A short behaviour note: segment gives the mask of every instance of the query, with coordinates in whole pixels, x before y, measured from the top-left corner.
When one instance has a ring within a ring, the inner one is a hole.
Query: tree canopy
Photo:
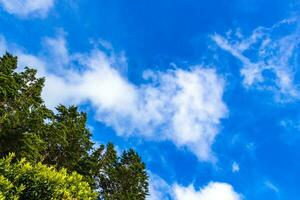
[[[138,154],[132,149],[124,151],[121,155],[117,155],[114,145],[110,143],[106,145],[102,144],[97,148],[93,148],[92,135],[86,125],[87,117],[86,113],[80,112],[76,106],[70,106],[58,105],[55,112],[46,107],[41,95],[45,80],[45,78],[37,78],[35,69],[26,68],[23,72],[16,71],[17,67],[17,57],[7,53],[0,58],[0,156],[4,159],[0,162],[8,162],[14,161],[11,166],[18,166],[20,169],[29,166],[36,172],[40,170],[49,171],[49,173],[54,173],[54,177],[58,176],[77,177],[78,183],[81,181],[86,181],[92,189],[90,193],[91,199],[95,190],[98,194],[98,198],[103,199],[126,200],[124,199],[144,200],[148,192],[148,177],[146,172],[145,165]],[[0,173],[1,184],[7,183],[9,186],[12,179],[7,177],[3,170]],[[29,176],[24,176],[27,181],[32,181]],[[13,152],[14,160],[11,156],[5,158]],[[15,170],[11,173],[17,173]]]

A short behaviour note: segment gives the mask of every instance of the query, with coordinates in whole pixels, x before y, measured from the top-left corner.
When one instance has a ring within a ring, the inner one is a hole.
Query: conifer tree
[[[55,113],[46,107],[41,95],[45,79],[36,77],[37,70],[27,68],[22,72],[17,72],[17,58],[7,53],[0,58],[0,158],[9,155],[12,151],[15,155],[16,160],[26,159],[33,164],[40,163],[53,166],[58,170],[65,169],[70,173],[75,171],[83,176],[83,179],[88,182],[93,189],[99,193],[99,198],[104,199],[125,200],[129,199],[138,200],[144,200],[148,192],[148,177],[146,172],[145,165],[138,154],[132,149],[125,151],[118,157],[113,144],[102,145],[95,149],[93,148],[92,135],[86,126],[87,116],[85,112],[79,112],[76,106],[67,107],[63,105],[58,105]]]

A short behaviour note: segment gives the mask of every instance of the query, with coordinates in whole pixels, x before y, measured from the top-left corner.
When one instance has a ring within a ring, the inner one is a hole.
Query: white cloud
[[[195,66],[188,69],[174,69],[162,72],[144,71],[145,84],[137,85],[124,78],[118,70],[125,60],[123,55],[119,56],[113,53],[109,56],[99,49],[94,49],[87,54],[79,53],[70,54],[67,49],[65,38],[61,33],[57,38],[46,38],[43,43],[48,52],[46,56],[35,56],[19,50],[15,50],[20,59],[19,66],[27,64],[31,66],[39,66],[40,75],[46,76],[45,88],[43,94],[47,105],[52,108],[60,103],[67,104],[78,104],[89,101],[96,111],[98,120],[115,129],[118,134],[124,136],[134,135],[153,140],[167,140],[173,142],[176,146],[185,148],[194,153],[199,160],[210,161],[215,160],[211,147],[219,131],[220,120],[227,116],[227,108],[222,99],[224,88],[224,82],[214,69]]]
[[[300,131],[300,121],[298,119],[294,120],[291,120],[287,119],[285,120],[281,120],[280,123],[281,126],[288,130],[292,130],[292,132],[299,131]]]
[[[218,34],[213,35],[212,38],[219,47],[233,55],[236,58],[243,64],[240,72],[244,79],[244,86],[248,88],[252,86],[261,89],[266,89],[275,92],[277,100],[283,100],[283,98],[299,98],[300,94],[298,89],[298,85],[295,85],[294,74],[295,76],[295,70],[299,64],[297,59],[300,41],[299,32],[300,34],[299,18],[290,19],[281,21],[270,28],[260,27],[254,30],[248,37],[244,36],[239,32],[233,33],[231,30],[225,37]],[[270,75],[275,77],[275,79],[271,78]],[[269,76],[265,74],[269,72]]]
[[[279,193],[279,188],[272,183],[271,181],[267,180],[265,182],[265,186],[269,189],[276,193]]]
[[[46,49],[48,54],[47,56],[54,59],[51,60],[54,62],[56,62],[52,64],[54,64],[60,67],[65,66],[69,64],[71,60],[67,47],[67,45],[65,39],[65,33],[62,31],[61,31],[56,38],[53,38],[47,37],[43,40],[44,46]]]
[[[235,173],[239,172],[240,168],[238,163],[234,162],[233,161],[232,168],[232,172]]]
[[[211,182],[205,186],[197,190],[192,184],[188,186],[182,186],[176,183],[170,185],[164,180],[158,176],[150,172],[149,174],[150,178],[149,183],[149,191],[150,195],[147,198],[147,200],[171,200],[169,199],[178,200],[241,200],[243,199],[242,195],[236,192],[231,185],[227,183],[217,182]]]
[[[147,196],[147,200],[169,200],[172,193],[172,189],[170,185],[164,180],[158,176],[151,173],[150,172],[149,183],[149,196]]]
[[[206,186],[198,190],[197,190],[191,185],[187,187],[183,187],[178,185],[177,184],[173,186],[174,194],[174,199],[177,200],[242,200],[242,196],[234,191],[233,187],[227,183],[211,182]]]
[[[4,54],[7,48],[7,46],[5,38],[2,36],[0,36],[0,53],[1,55]]]
[[[54,4],[54,0],[0,0],[0,3],[2,6],[8,13],[16,15],[20,17],[25,17],[34,16],[45,17],[47,14],[49,10]]]

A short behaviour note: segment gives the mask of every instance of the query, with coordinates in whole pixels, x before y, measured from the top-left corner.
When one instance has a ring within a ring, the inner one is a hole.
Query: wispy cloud
[[[279,193],[279,188],[272,183],[271,181],[267,180],[265,182],[265,186],[269,189],[276,193]]]
[[[172,196],[172,187],[164,180],[158,176],[150,172],[149,188],[149,192],[150,194],[147,198],[147,200],[170,200]]]
[[[240,171],[240,167],[238,163],[237,162],[233,162],[232,167],[232,172],[235,173],[239,172]]]
[[[39,66],[40,75],[46,76],[46,83],[43,95],[48,105],[52,108],[59,103],[70,104],[78,104],[89,101],[96,111],[98,120],[115,129],[120,136],[128,136],[133,135],[152,140],[165,140],[173,142],[176,146],[187,149],[195,154],[199,160],[210,161],[216,161],[211,147],[219,131],[220,119],[227,117],[227,108],[222,99],[224,88],[224,81],[214,69],[201,66],[194,66],[188,69],[175,68],[165,71],[155,71],[149,70],[144,72],[144,84],[138,85],[131,82],[118,71],[120,65],[127,64],[123,54],[119,55],[112,52],[110,56],[96,48],[87,53],[69,53],[65,39],[64,34],[60,34],[55,38],[47,38],[43,40],[45,48],[48,52],[46,56],[36,56],[28,54],[17,49],[14,50],[20,58],[19,66],[22,67],[27,64],[31,66]]]
[[[39,17],[45,17],[48,13],[48,12],[53,5],[55,0],[0,0],[0,3],[2,6],[8,13],[13,14],[19,17],[25,18],[30,16]]]
[[[270,90],[274,92],[278,100],[282,100],[287,98],[298,99],[300,95],[298,88],[294,81],[295,71],[296,68],[299,64],[298,56],[300,39],[300,31],[299,18],[292,18],[290,19],[282,20],[270,28],[262,27],[255,28],[249,36],[245,36],[239,31],[230,31],[224,36],[217,34],[213,35],[212,38],[218,46],[229,53],[240,61],[242,65],[240,72],[244,79],[244,86],[248,88],[253,87],[266,90]],[[273,75],[276,78],[272,78]]]
[[[7,46],[5,38],[2,36],[0,36],[0,53],[1,55],[4,54],[7,49]]]

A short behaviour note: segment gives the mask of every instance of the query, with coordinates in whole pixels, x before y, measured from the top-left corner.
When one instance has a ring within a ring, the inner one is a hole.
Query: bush
[[[33,165],[24,159],[14,162],[15,156],[14,154],[10,154],[6,158],[0,159],[0,200],[11,199],[17,200],[20,199],[28,200],[29,199],[33,200],[62,199],[68,200],[75,199],[81,199],[88,200],[97,199],[97,194],[90,187],[88,183],[84,181],[82,176],[75,172],[69,174],[65,168],[58,171],[53,167],[51,167],[38,163]]]

